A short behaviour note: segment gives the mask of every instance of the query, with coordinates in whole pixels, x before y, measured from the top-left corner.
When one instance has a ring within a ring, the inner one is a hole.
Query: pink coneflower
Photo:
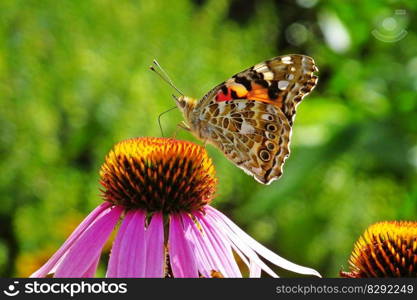
[[[234,256],[239,256],[248,267],[250,277],[260,277],[262,271],[274,277],[278,276],[261,258],[261,257],[280,267],[299,273],[320,276],[315,270],[297,265],[280,257],[257,242],[249,236],[223,214],[209,205],[214,196],[216,183],[213,165],[204,148],[193,143],[163,138],[135,138],[118,143],[107,156],[100,173],[104,202],[91,212],[75,230],[57,252],[38,270],[30,277],[44,277],[51,273],[55,277],[94,277],[103,247],[116,225],[121,222],[111,252],[105,277],[243,277]]]

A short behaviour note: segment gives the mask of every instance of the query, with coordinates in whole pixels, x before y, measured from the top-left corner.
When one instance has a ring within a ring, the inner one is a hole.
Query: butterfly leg
[[[191,129],[188,124],[183,121],[182,121],[176,126],[183,129],[187,131],[191,131]]]
[[[176,137],[178,133],[179,129],[183,129],[187,131],[191,131],[191,130],[188,124],[187,124],[183,121],[181,121],[177,126],[175,131],[173,135],[173,138],[177,138]]]

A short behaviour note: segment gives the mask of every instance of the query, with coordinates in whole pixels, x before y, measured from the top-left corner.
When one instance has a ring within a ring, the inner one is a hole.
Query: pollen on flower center
[[[371,225],[359,239],[355,244],[355,248],[350,258],[351,272],[341,272],[341,276],[346,277],[417,277],[417,222],[405,221],[386,221]]]
[[[190,142],[164,138],[135,138],[119,142],[109,153],[100,171],[100,182],[104,188],[102,192],[105,200],[128,209],[140,208],[150,212],[161,211],[165,213],[180,212],[189,212],[197,210],[211,201],[214,195],[217,181],[213,165],[204,148]]]

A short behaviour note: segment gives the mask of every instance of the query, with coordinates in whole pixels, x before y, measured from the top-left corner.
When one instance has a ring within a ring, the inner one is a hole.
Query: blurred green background
[[[200,97],[211,88],[235,73],[268,58],[291,53],[312,55],[320,69],[318,86],[299,107],[293,133],[292,153],[285,166],[283,177],[269,186],[262,186],[233,165],[216,149],[207,147],[215,163],[219,180],[218,195],[213,204],[259,241],[289,260],[315,268],[325,276],[336,277],[341,268],[347,269],[347,261],[355,241],[368,225],[381,220],[417,220],[417,66],[416,1],[323,1],[313,0],[281,1],[202,0],[152,1],[60,1],[17,0],[0,2],[0,277],[28,276],[52,254],[87,213],[101,202],[99,195],[98,171],[106,154],[114,143],[132,136],[161,136],[157,121],[158,115],[172,106],[171,89],[147,68],[156,57],[182,91],[191,96]],[[172,136],[182,115],[177,109],[161,117],[165,133]],[[198,142],[188,132],[180,131],[177,138]],[[279,275],[298,276],[279,271]]]

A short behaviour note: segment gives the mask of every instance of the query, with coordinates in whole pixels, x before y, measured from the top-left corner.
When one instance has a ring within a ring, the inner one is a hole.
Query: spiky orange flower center
[[[342,272],[341,275],[345,277],[417,277],[417,222],[397,221],[381,222],[371,225],[359,239],[356,243],[354,250],[349,260],[351,272],[347,273]]]
[[[101,178],[100,182],[104,188],[103,195],[104,199],[116,205],[122,206],[128,209],[140,208],[150,212],[160,211],[167,213],[184,211],[189,212],[200,209],[211,201],[214,195],[217,181],[213,165],[204,148],[190,142],[164,138],[136,138],[123,141],[115,145],[108,155],[100,171]]]

